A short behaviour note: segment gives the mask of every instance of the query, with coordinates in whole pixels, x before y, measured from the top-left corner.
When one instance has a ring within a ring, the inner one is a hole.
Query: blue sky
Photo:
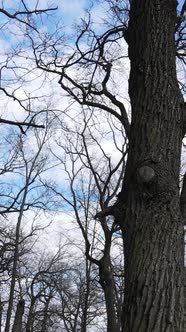
[[[179,5],[177,6],[181,7],[183,4],[185,0],[179,0],[178,3]]]
[[[54,16],[62,23],[68,28],[72,25],[74,21],[79,21],[84,15],[84,10],[88,8],[92,5],[94,6],[94,11],[96,12],[96,16],[102,15],[104,11],[103,8],[103,1],[102,3],[98,0],[39,0],[39,8],[44,8],[58,6],[58,11],[52,13],[52,17],[45,16],[44,20],[44,24],[46,23],[48,26],[48,23],[51,28],[55,21]],[[13,12],[19,8],[20,0],[7,0],[3,3],[5,3],[5,7],[8,11]],[[28,4],[28,9],[33,9],[38,0],[25,0],[25,3]],[[185,0],[178,0],[178,9],[182,9],[181,8]],[[5,18],[0,13],[0,23],[2,23]]]

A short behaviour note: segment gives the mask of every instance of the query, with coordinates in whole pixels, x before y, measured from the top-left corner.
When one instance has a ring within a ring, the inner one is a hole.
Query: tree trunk
[[[13,327],[12,332],[21,332],[22,330],[22,319],[24,312],[25,301],[23,299],[19,301],[17,305],[17,308],[15,316],[14,323]]]
[[[32,167],[29,173],[28,178],[26,178],[25,187],[23,194],[23,197],[21,203],[20,209],[16,226],[15,243],[14,258],[13,263],[12,276],[10,288],[9,300],[7,312],[6,323],[5,328],[5,332],[9,332],[10,330],[10,325],[12,312],[14,299],[14,295],[16,282],[17,268],[18,264],[19,252],[19,247],[20,231],[22,219],[23,218],[24,208],[27,196],[29,183],[31,174],[32,172],[31,173]]]
[[[19,253],[19,245],[20,233],[21,223],[23,215],[24,207],[27,195],[29,181],[26,181],[26,183],[22,201],[21,204],[20,210],[17,223],[16,226],[15,245],[14,256],[12,273],[12,277],[11,281],[10,290],[9,300],[7,313],[5,329],[5,332],[9,332],[10,330],[10,325],[12,312],[14,299],[14,296],[16,281],[17,270]]]
[[[3,304],[1,300],[1,297],[0,299],[0,332],[2,332],[2,323],[3,309]]]
[[[31,302],[28,314],[26,325],[26,332],[33,332],[33,316],[34,306],[36,301],[36,297],[33,297],[31,300]]]
[[[114,295],[115,288],[112,271],[111,272],[110,265],[110,257],[104,257],[100,262],[99,274],[100,278],[100,283],[104,292],[106,308],[107,318],[107,332],[119,332],[118,329],[116,313],[115,298],[115,293]]]
[[[82,305],[82,315],[81,328],[81,332],[87,332],[87,326],[88,310],[89,306],[90,288],[91,279],[90,277],[91,263],[87,260],[89,259],[85,258],[85,263],[86,277],[85,282],[86,280],[86,287],[83,296],[84,303]]]
[[[42,323],[41,328],[41,332],[46,332],[47,330],[48,319],[49,315],[48,311],[49,307],[49,304],[51,299],[49,296],[46,300],[45,306],[44,309],[44,314]]]
[[[180,216],[179,193],[179,177],[182,134],[182,116],[181,112],[182,100],[177,81],[175,59],[175,43],[174,36],[176,20],[176,0],[132,0],[131,5],[128,33],[129,45],[129,55],[131,63],[131,69],[129,81],[129,92],[131,100],[132,118],[129,147],[129,153],[124,182],[121,196],[122,204],[126,207],[122,227],[125,249],[125,296],[123,332],[159,332],[163,331],[184,332],[183,319],[184,315],[183,304],[183,222]]]
[[[10,330],[11,317],[13,308],[14,296],[15,287],[16,281],[17,269],[19,250],[19,241],[20,231],[21,219],[19,215],[18,220],[16,227],[16,234],[15,243],[14,258],[13,263],[12,276],[10,288],[9,300],[7,313],[5,329],[5,332],[9,332]]]
[[[185,267],[184,276],[184,331],[186,331],[186,269]]]

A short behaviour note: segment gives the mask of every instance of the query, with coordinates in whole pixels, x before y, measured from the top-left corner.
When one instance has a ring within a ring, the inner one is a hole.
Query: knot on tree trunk
[[[153,180],[155,176],[155,172],[153,168],[146,165],[141,167],[137,169],[137,175],[138,181],[144,183],[148,183]]]

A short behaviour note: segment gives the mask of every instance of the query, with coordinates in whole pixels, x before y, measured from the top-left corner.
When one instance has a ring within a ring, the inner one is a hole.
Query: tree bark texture
[[[124,242],[125,262],[125,296],[123,332],[184,332],[183,321],[184,314],[183,301],[183,221],[180,214],[179,193],[179,177],[182,134],[182,116],[181,111],[183,100],[177,83],[175,59],[175,42],[174,38],[176,19],[176,10],[177,2],[173,0],[132,0],[131,5],[128,33],[129,45],[129,56],[131,63],[131,69],[129,81],[129,92],[131,100],[132,114],[131,128],[129,146],[129,153],[121,199],[122,203],[125,207],[122,226]]]

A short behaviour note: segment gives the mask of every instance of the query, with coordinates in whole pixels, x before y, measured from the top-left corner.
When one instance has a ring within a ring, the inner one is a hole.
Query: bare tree
[[[51,281],[53,275],[58,273],[62,274],[64,270],[64,266],[61,263],[63,256],[60,248],[53,256],[49,256],[40,255],[41,257],[38,261],[35,262],[35,266],[25,266],[26,270],[26,278],[28,279],[26,282],[26,292],[28,304],[28,309],[25,327],[26,332],[32,332],[36,327],[39,323],[42,331],[47,325],[48,315],[50,320],[50,315],[48,314],[50,301],[54,298],[55,290],[53,283]],[[44,303],[44,308],[42,307]],[[47,331],[47,329],[44,330]]]
[[[42,8],[39,1],[32,1],[31,7],[25,0],[21,0],[11,4],[11,6],[6,2],[2,0],[0,6],[0,12],[2,19],[1,30],[2,40],[10,40],[12,37],[14,41],[10,48],[6,47],[5,48],[0,61],[0,92],[3,98],[4,97],[9,101],[15,102],[13,107],[26,111],[25,113],[24,120],[14,120],[5,115],[5,117],[1,115],[0,124],[6,124],[19,127],[22,133],[26,133],[27,129],[31,127],[38,128],[44,128],[44,124],[37,124],[35,121],[36,117],[36,113],[32,111],[32,100],[36,99],[36,96],[32,96],[23,86],[25,71],[28,70],[29,65],[29,59],[27,58],[27,64],[22,61],[22,65],[16,61],[18,54],[21,56],[22,52],[25,53],[27,49],[20,40],[23,39],[26,41],[26,35],[28,31],[31,33],[39,34],[38,27],[41,27],[43,16],[48,16],[58,8],[56,7]],[[31,67],[30,72],[31,74]]]
[[[9,205],[6,209],[6,213],[17,211],[17,220],[15,234],[15,239],[13,251],[13,264],[12,269],[10,290],[9,299],[9,303],[7,313],[6,324],[5,331],[8,332],[10,328],[11,315],[13,307],[14,295],[16,280],[18,263],[19,255],[19,250],[22,240],[20,237],[21,235],[21,225],[24,215],[24,211],[34,207],[41,208],[44,206],[44,201],[39,205],[39,201],[40,197],[37,196],[36,189],[40,186],[37,182],[46,165],[46,158],[42,153],[43,147],[47,137],[47,133],[46,131],[40,136],[36,131],[35,142],[35,152],[33,149],[33,155],[30,155],[27,150],[26,141],[24,142],[21,135],[17,143],[19,146],[18,160],[19,160],[22,166],[22,170],[17,179],[21,184],[21,176],[23,179],[23,185],[14,196],[8,196]],[[8,194],[4,194],[5,198]],[[10,200],[12,200],[12,204],[10,204]],[[31,193],[34,191],[34,194]]]
[[[52,145],[52,154],[60,161],[61,167],[61,171],[65,172],[67,176],[67,182],[64,186],[65,190],[63,191],[52,185],[46,184],[61,200],[62,207],[65,202],[73,210],[75,219],[81,231],[85,245],[85,252],[86,258],[91,264],[97,266],[99,277],[99,282],[104,292],[107,315],[107,327],[108,331],[121,331],[121,298],[116,285],[114,275],[114,267],[111,256],[114,242],[114,238],[120,235],[118,227],[113,218],[106,216],[111,214],[109,204],[120,190],[125,164],[125,156],[127,149],[126,140],[123,134],[121,126],[116,125],[112,118],[105,118],[108,123],[108,128],[103,131],[100,128],[99,122],[96,115],[90,111],[82,111],[80,126],[75,120],[70,124],[66,123],[62,119],[64,131],[63,134],[63,139],[56,137],[56,148]],[[111,153],[105,151],[104,144],[109,137],[113,138],[115,145],[111,145],[111,149],[118,155],[117,160],[112,159]],[[122,273],[116,277],[124,278]],[[86,332],[86,323],[83,328]],[[105,121],[104,116],[101,120]]]
[[[86,319],[86,327],[95,323],[97,313],[102,314],[98,297],[99,292],[94,286],[92,270],[88,277],[82,257],[79,258],[80,263],[73,265],[73,260],[67,252],[68,243],[64,243],[53,255],[51,252],[43,252],[31,253],[29,258],[25,260],[21,273],[22,277],[21,288],[22,288],[20,296],[24,297],[25,303],[25,312],[23,320],[23,326],[25,330],[31,332],[36,330],[43,331],[55,331],[64,328],[68,331],[75,331],[79,328],[82,329]],[[86,304],[86,314],[84,310]],[[85,304],[86,297],[88,298]]]

